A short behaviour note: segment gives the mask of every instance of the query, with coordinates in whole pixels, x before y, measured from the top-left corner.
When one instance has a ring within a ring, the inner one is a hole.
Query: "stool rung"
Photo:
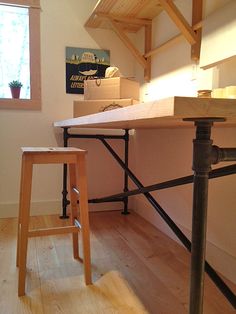
[[[39,229],[35,230],[31,230],[28,232],[28,236],[31,237],[45,236],[52,235],[62,234],[69,233],[74,233],[79,232],[79,228],[75,226],[67,226],[63,227],[53,228]]]

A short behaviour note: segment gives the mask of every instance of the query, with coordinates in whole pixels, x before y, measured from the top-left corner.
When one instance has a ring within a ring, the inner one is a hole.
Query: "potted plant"
[[[10,90],[11,88],[11,93],[13,98],[19,98],[20,96],[21,87],[24,85],[19,81],[17,80],[14,80],[9,83]]]

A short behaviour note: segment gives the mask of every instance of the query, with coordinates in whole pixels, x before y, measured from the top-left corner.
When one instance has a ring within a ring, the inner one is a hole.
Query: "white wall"
[[[195,96],[198,89],[208,89],[214,87],[224,87],[228,85],[236,85],[236,79],[235,72],[236,60],[232,60],[220,65],[216,68],[205,71],[199,69],[197,65],[191,61],[190,46],[184,39],[152,57],[152,77],[150,83],[142,83],[142,100],[148,100],[162,98],[172,95]],[[132,167],[143,184],[147,185],[191,174],[192,156],[192,140],[194,136],[194,129],[186,129],[138,130],[135,134],[133,144],[133,162]],[[210,181],[209,188],[208,228],[207,233],[207,257],[210,263],[227,277],[236,282],[236,233],[235,229],[236,213],[235,209],[236,205],[235,192],[236,176],[231,176]],[[183,231],[190,237],[191,223],[192,193],[192,184],[152,193],[157,199],[160,204]],[[153,22],[153,47],[157,47],[167,40],[180,33],[164,11]],[[172,238],[176,238],[170,230],[143,196],[136,196],[135,201],[136,211]],[[219,129],[215,128],[212,135],[215,144],[222,147],[236,147],[236,128]],[[183,0],[176,0],[176,4],[189,22],[191,23],[191,1]],[[204,11],[206,15],[228,1],[215,1],[205,0]],[[143,37],[143,32],[139,32],[136,42],[137,47],[142,49]],[[143,70],[137,65],[137,77],[143,81]],[[222,162],[216,167],[223,166]]]
[[[1,178],[0,187],[0,217],[8,217],[17,215],[19,192],[20,161],[21,155],[20,146],[45,146],[62,145],[61,130],[54,130],[52,126],[53,121],[64,119],[72,117],[73,109],[73,100],[83,98],[83,95],[71,95],[65,93],[65,46],[91,48],[110,49],[111,57],[111,64],[118,64],[125,76],[134,76],[134,65],[133,58],[129,52],[114,35],[111,31],[95,30],[86,30],[83,25],[97,2],[93,0],[80,1],[76,0],[41,0],[41,52],[42,74],[42,110],[37,112],[33,111],[13,110],[0,110],[0,139],[1,151],[0,174]],[[88,158],[89,184],[90,197],[111,193],[120,192],[123,181],[123,176],[118,167],[101,144],[90,140],[82,140],[78,143],[81,147],[89,150]],[[60,166],[35,166],[32,200],[33,213],[60,212],[62,173]],[[102,204],[103,209],[120,208],[123,204]],[[123,151],[122,145],[117,142],[115,146],[119,153]],[[96,204],[96,209],[101,207]],[[109,168],[105,167],[109,163]],[[75,141],[71,142],[76,145]]]

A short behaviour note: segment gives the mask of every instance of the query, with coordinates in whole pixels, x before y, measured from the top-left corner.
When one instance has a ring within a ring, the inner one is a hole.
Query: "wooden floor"
[[[146,308],[152,314],[184,314],[188,312],[189,256],[185,249],[177,244],[140,217],[133,213],[127,216],[123,216],[118,211],[90,213],[93,282],[97,280],[102,276],[110,271],[115,270],[119,271],[127,281]],[[17,270],[15,266],[16,234],[16,218],[0,219],[0,313],[10,314],[27,313],[66,313],[54,304],[53,311],[47,311],[47,296],[42,287],[42,283],[47,281],[65,278],[72,285],[74,277],[84,274],[81,262],[73,260],[70,235],[65,235],[50,237],[32,238],[29,243],[27,284],[26,290],[28,296],[18,299],[17,294]],[[206,277],[205,291],[204,314],[235,314],[235,311],[210,280]],[[44,217],[40,216],[31,218],[32,227],[49,227],[53,225],[62,225],[68,222],[64,220],[60,220],[57,215]],[[66,287],[62,286],[63,292],[60,297],[64,299],[64,304],[68,303],[68,310],[71,302],[67,298]],[[83,313],[83,308],[78,304],[76,313]],[[40,286],[40,289],[33,289]]]

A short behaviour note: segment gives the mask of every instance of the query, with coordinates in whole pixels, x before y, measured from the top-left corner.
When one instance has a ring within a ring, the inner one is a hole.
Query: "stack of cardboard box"
[[[121,77],[115,77],[111,78],[87,80],[84,83],[84,100],[80,101],[74,101],[74,117],[77,117],[90,114],[96,113],[123,107],[135,104],[139,102],[139,97],[140,87],[138,82],[133,80]]]

